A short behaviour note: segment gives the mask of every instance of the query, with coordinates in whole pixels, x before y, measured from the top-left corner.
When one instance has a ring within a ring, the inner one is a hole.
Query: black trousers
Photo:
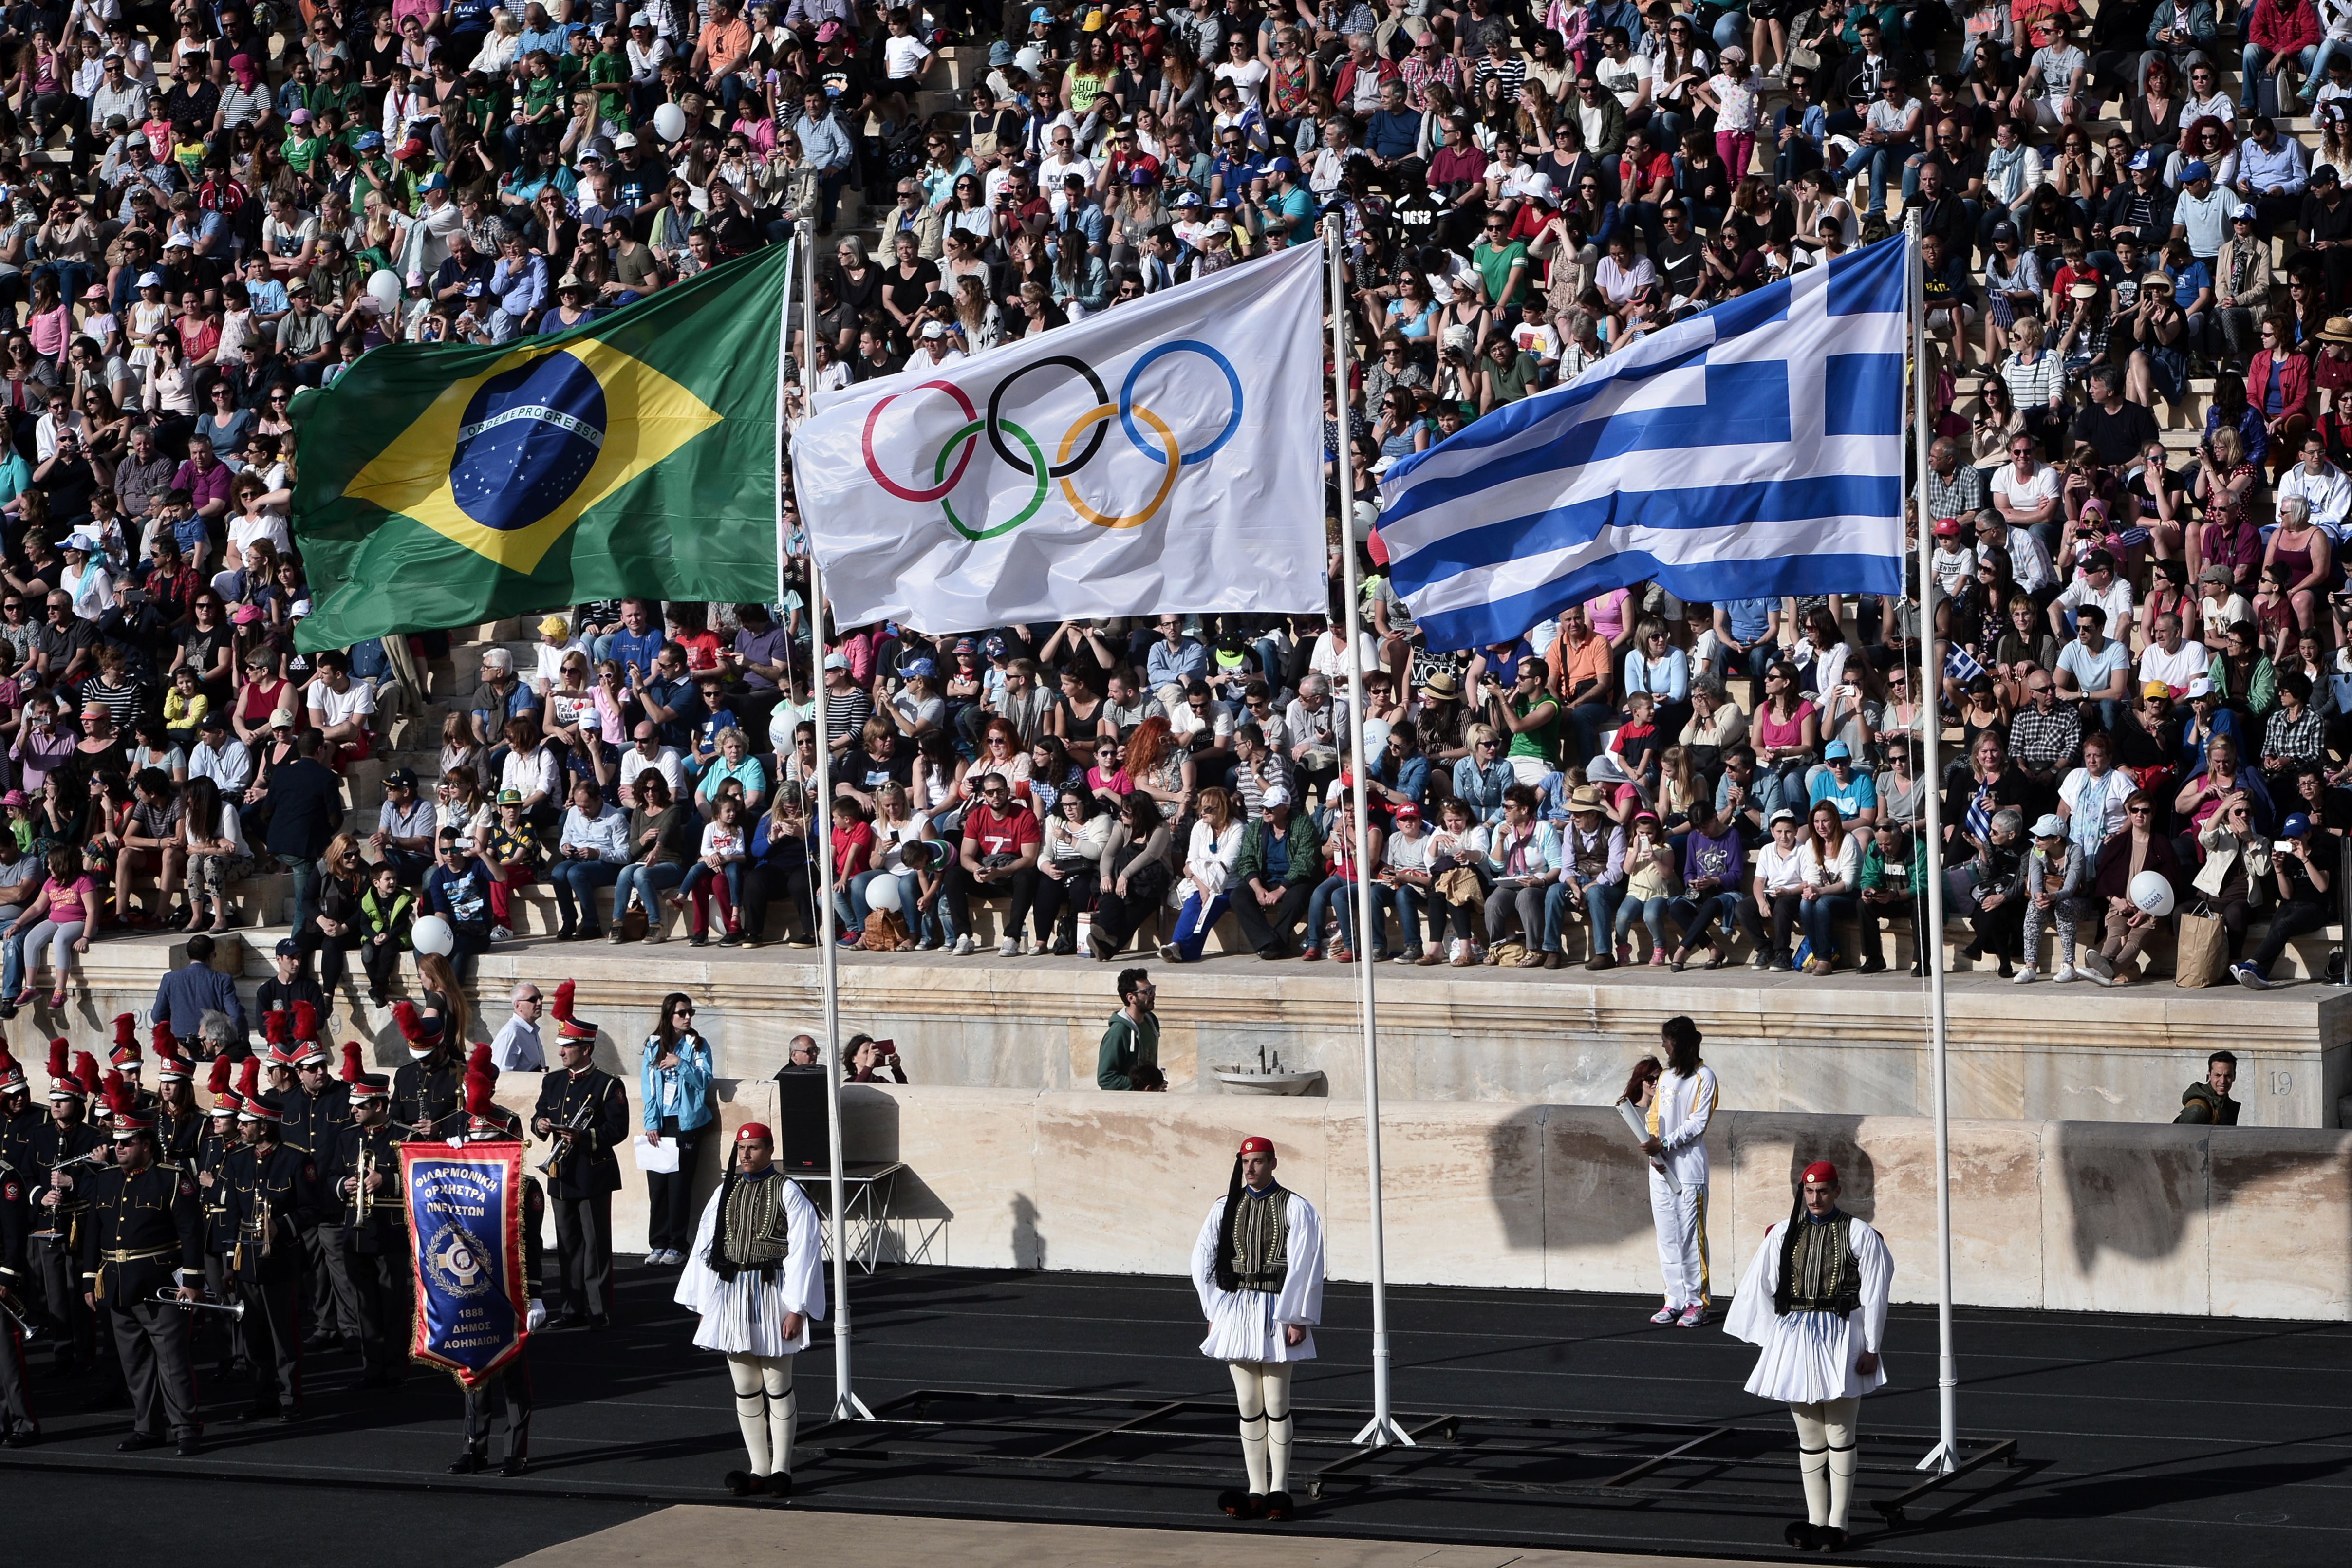
[[[58,1325],[61,1337],[57,1349],[59,1355],[83,1364],[93,1363],[96,1353],[94,1317],[83,1299],[79,1261],[68,1253],[64,1236],[52,1238],[35,1238],[30,1244],[42,1304],[53,1324]]]
[[[1286,951],[1304,918],[1314,889],[1305,883],[1286,884],[1281,899],[1271,907],[1261,905],[1253,888],[1245,884],[1232,892],[1230,907],[1241,925],[1246,941],[1256,952]]]
[[[698,1152],[705,1128],[679,1134],[674,1117],[664,1117],[661,1131],[663,1137],[677,1145],[678,1169],[674,1173],[647,1173],[648,1203],[647,1242],[649,1250],[686,1250],[693,1241],[698,1218],[691,1205]]]
[[[492,1423],[497,1415],[504,1413],[506,1437],[505,1458],[527,1458],[533,1400],[526,1352],[519,1353],[503,1370],[463,1394],[465,1439],[468,1452],[487,1458]]]
[[[740,913],[743,932],[755,940],[765,940],[771,903],[782,900],[784,909],[782,924],[775,934],[785,937],[795,930],[814,937],[819,925],[808,868],[804,864],[780,866],[761,862],[748,867],[743,882],[743,906]]]
[[[414,1275],[406,1249],[363,1254],[339,1237],[345,1277],[352,1289],[357,1315],[359,1348],[364,1374],[399,1376],[404,1369],[412,1320],[410,1300]]]
[[[101,1305],[131,1399],[135,1432],[159,1436],[168,1430],[174,1438],[194,1436],[199,1429],[197,1399],[189,1344],[190,1311],[155,1300],[121,1301],[108,1298]]]
[[[319,1331],[337,1333],[355,1341],[362,1332],[356,1293],[347,1269],[346,1251],[338,1225],[323,1224],[301,1234],[305,1257],[305,1315]]]
[[[1759,952],[1774,960],[1787,959],[1790,950],[1790,936],[1797,922],[1801,903],[1801,895],[1793,892],[1772,895],[1769,935],[1752,894],[1741,901],[1739,916],[1741,925]],[[1600,951],[1601,937],[1595,933],[1595,952]]]
[[[0,1321],[0,1436],[39,1436],[39,1426],[32,1413],[29,1396],[29,1378],[25,1360],[23,1335],[14,1323]]]
[[[595,1317],[610,1313],[612,1268],[611,1194],[605,1193],[584,1198],[550,1198],[549,1206],[553,1211],[560,1260],[563,1310]]]
[[[1097,955],[1110,959],[1122,952],[1155,900],[1124,898],[1115,890],[1104,890],[1097,899],[1089,930],[1089,946]]]
[[[1009,878],[982,884],[958,862],[950,868],[946,891],[950,903],[950,911],[959,932],[968,934],[973,930],[968,910],[972,900],[1009,899],[1008,913],[1001,930],[1004,937],[1019,937],[1026,921],[1041,879],[1034,867],[1013,869]]]
[[[298,1272],[289,1268],[280,1275],[257,1280],[240,1278],[236,1282],[236,1296],[247,1308],[239,1323],[241,1346],[255,1378],[255,1404],[264,1405],[275,1401],[289,1408],[300,1400],[301,1280]]]
[[[1058,879],[1040,874],[1036,882],[1033,910],[1035,939],[1042,946],[1054,941],[1055,923],[1066,917],[1075,931],[1076,917],[1089,910],[1095,905],[1098,886],[1098,876],[1091,863],[1086,868]]]

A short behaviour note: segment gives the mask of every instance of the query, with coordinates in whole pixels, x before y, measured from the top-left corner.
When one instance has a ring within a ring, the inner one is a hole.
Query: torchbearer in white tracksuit
[[[809,1322],[827,1313],[818,1213],[799,1187],[772,1164],[773,1139],[766,1125],[750,1121],[738,1130],[727,1174],[705,1208],[674,1300],[701,1316],[692,1342],[726,1354],[750,1468],[729,1471],[724,1482],[733,1495],[789,1497],[797,1409],[793,1385],[793,1357],[810,1344]]]
[[[1717,1076],[1700,1059],[1701,1033],[1688,1016],[1676,1016],[1662,1025],[1662,1040],[1668,1057],[1664,1070],[1650,1075],[1654,1079],[1638,1096],[1630,1083],[1627,1096],[1643,1108],[1648,1138],[1643,1146],[1651,1158],[1649,1189],[1664,1284],[1664,1303],[1651,1321],[1695,1329],[1705,1321],[1711,1300],[1706,1228],[1709,1170],[1705,1137],[1720,1096]]]
[[[1787,1527],[1789,1543],[1805,1550],[1843,1550],[1856,1464],[1856,1432],[1860,1397],[1887,1382],[1881,1357],[1894,1266],[1885,1241],[1872,1226],[1838,1209],[1839,1179],[1833,1164],[1817,1161],[1802,1170],[1800,1200],[1790,1218],[1772,1226],[1751,1260],[1725,1323],[1727,1332],[1763,1349],[1746,1391],[1789,1403],[1797,1430],[1808,1518]]]
[[[1296,1510],[1286,1487],[1291,1446],[1290,1378],[1294,1363],[1315,1357],[1311,1328],[1319,1321],[1325,1263],[1319,1218],[1307,1200],[1281,1187],[1273,1177],[1277,1157],[1270,1140],[1250,1136],[1240,1144],[1228,1193],[1213,1205],[1196,1242],[1192,1270],[1210,1330],[1200,1352],[1229,1363],[1236,1394],[1248,1489],[1222,1492],[1218,1507],[1235,1519],[1288,1520]]]

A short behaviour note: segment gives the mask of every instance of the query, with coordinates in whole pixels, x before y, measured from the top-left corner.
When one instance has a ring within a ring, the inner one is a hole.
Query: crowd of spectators
[[[1202,957],[1222,919],[1264,958],[1528,965],[1885,966],[1878,918],[1917,920],[1924,792],[1941,791],[1954,908],[2004,973],[2055,938],[2055,979],[2133,980],[2157,926],[2126,894],[2151,868],[2223,915],[2238,977],[2263,984],[2291,936],[2326,924],[2352,731],[2338,539],[2350,513],[2352,210],[2343,193],[2352,72],[2310,2],[1952,5],[1382,4],[865,9],[845,0],[174,7],[167,18],[82,1],[3,18],[0,421],[0,725],[7,744],[0,1012],[65,993],[73,953],[112,925],[278,922],[243,893],[257,871],[290,878],[296,963],[337,984],[354,953],[380,997],[421,914],[451,921],[459,968],[517,929],[516,889],[545,883],[563,937],[660,940],[677,910],[694,942],[814,942],[815,853],[833,855],[845,942],[971,953],[990,916],[998,950]],[[1921,226],[1934,340],[1933,458],[1915,493],[1941,598],[1928,629],[1909,595],[1685,605],[1648,584],[1611,593],[1480,650],[1428,647],[1355,519],[1331,518],[1332,548],[1366,551],[1361,689],[1331,616],[996,626],[957,637],[822,625],[796,589],[773,606],[615,602],[569,606],[457,675],[445,728],[383,767],[386,718],[420,708],[440,635],[297,656],[310,591],[290,532],[292,397],[388,341],[496,341],[564,329],[814,224],[824,241],[812,358],[816,393],[1044,331],[1343,226],[1358,353],[1325,411],[1325,472],[1368,498],[1392,464],[1669,321],[1875,238],[1896,203]],[[813,702],[826,704],[838,792],[833,844],[814,845]],[[1340,819],[1359,728],[1375,836],[1361,867]],[[1929,721],[1958,734],[1958,762],[1925,779],[1916,744]],[[1355,931],[1360,875],[1378,881],[1379,929]]]

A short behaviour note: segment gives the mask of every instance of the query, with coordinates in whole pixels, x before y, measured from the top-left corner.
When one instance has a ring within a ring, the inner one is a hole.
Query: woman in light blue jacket
[[[641,1054],[642,1130],[650,1143],[674,1142],[678,1157],[675,1173],[648,1173],[648,1265],[683,1265],[696,1227],[691,1198],[699,1143],[715,1123],[712,1054],[708,1041],[694,1029],[695,1005],[686,994],[673,992],[662,999],[658,1026],[645,1041]]]

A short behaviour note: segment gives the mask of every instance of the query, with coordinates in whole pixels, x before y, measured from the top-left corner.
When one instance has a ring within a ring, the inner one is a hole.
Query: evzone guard
[[[1801,1172],[1799,1198],[1789,1218],[1771,1226],[1749,1264],[1726,1321],[1726,1332],[1762,1349],[1746,1392],[1788,1403],[1796,1426],[1807,1518],[1789,1524],[1785,1539],[1801,1550],[1843,1551],[1857,1460],[1856,1439],[1859,1399],[1887,1382],[1881,1357],[1894,1267],[1890,1252],[1874,1227],[1838,1208],[1839,1177],[1834,1164],[1815,1161]]]
[[[1234,1385],[1247,1489],[1222,1492],[1217,1506],[1233,1518],[1279,1521],[1292,1518],[1296,1508],[1286,1489],[1292,1443],[1290,1385],[1294,1365],[1316,1355],[1311,1330],[1319,1321],[1324,1275],[1323,1238],[1318,1216],[1308,1201],[1279,1185],[1275,1177],[1277,1157],[1271,1141],[1253,1135],[1238,1147],[1227,1194],[1213,1203],[1196,1240],[1192,1270],[1210,1331],[1200,1345],[1201,1353],[1227,1363]]]
[[[749,1467],[727,1472],[725,1484],[735,1496],[789,1496],[797,1415],[793,1359],[810,1343],[810,1322],[825,1315],[826,1300],[818,1215],[806,1195],[773,1164],[774,1142],[767,1125],[750,1121],[738,1130],[726,1175],[705,1207],[674,1299],[700,1316],[693,1343],[725,1353]]]

